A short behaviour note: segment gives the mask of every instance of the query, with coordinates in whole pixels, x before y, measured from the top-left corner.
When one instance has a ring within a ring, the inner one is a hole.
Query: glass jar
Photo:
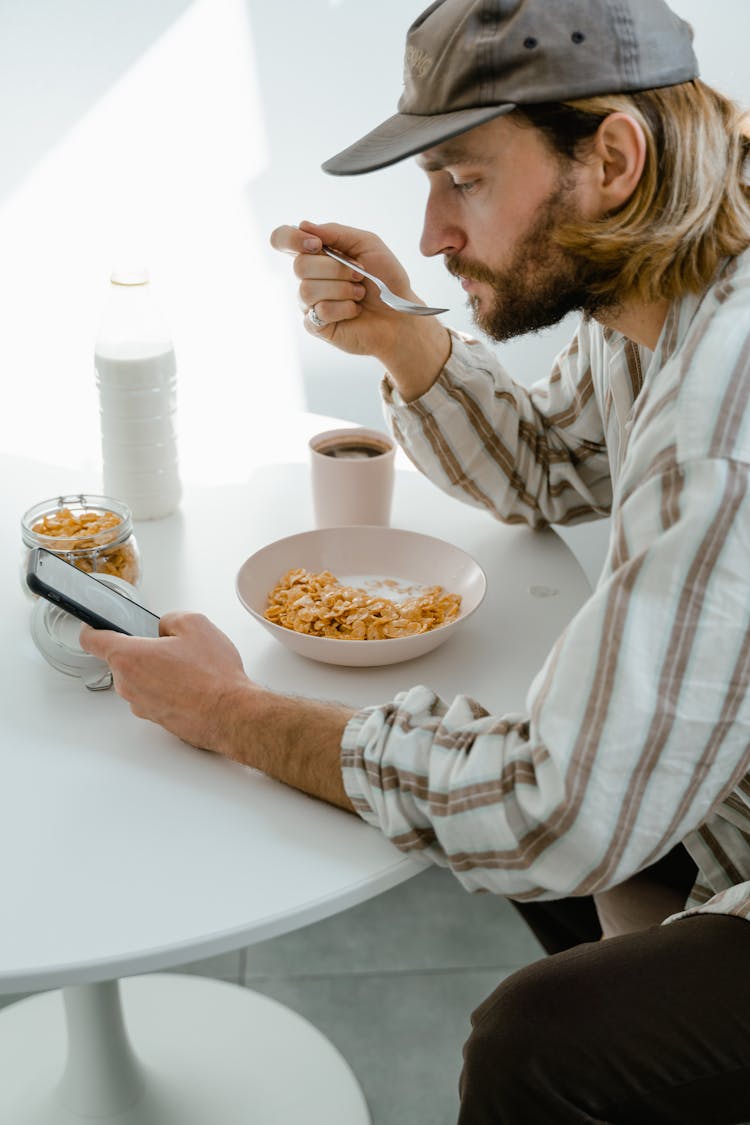
[[[109,497],[87,494],[57,496],[31,507],[23,516],[21,522],[23,546],[21,569],[22,586],[29,592],[25,582],[31,548],[42,547],[56,554],[85,572],[112,575],[137,588],[141,578],[141,560],[129,508],[122,502]]]

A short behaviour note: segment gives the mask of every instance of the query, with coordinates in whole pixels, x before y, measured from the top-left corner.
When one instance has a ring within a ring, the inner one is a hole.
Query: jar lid
[[[112,674],[106,662],[84,651],[79,643],[80,621],[59,607],[39,597],[34,606],[31,618],[31,634],[37,648],[50,665],[68,675],[80,677],[86,688],[93,691],[109,689],[113,684]],[[92,577],[133,600],[136,593],[135,588],[123,579],[110,575],[93,574]]]
[[[59,495],[35,504],[24,513],[21,520],[22,540],[28,546],[43,546],[56,553],[63,553],[67,556],[74,552],[89,553],[118,545],[133,533],[131,510],[125,503],[112,497],[84,493]],[[92,513],[116,517],[115,523],[93,530],[83,522],[83,517],[90,517]],[[69,518],[76,526],[44,528],[48,519],[60,521],[61,513],[65,513],[67,526]]]
[[[149,270],[143,265],[136,263],[122,263],[113,269],[110,280],[112,284],[124,286],[137,286],[149,284],[150,279]]]

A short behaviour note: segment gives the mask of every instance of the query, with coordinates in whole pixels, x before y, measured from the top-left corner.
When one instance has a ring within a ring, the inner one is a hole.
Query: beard
[[[591,288],[595,283],[611,279],[589,261],[563,248],[556,240],[556,234],[564,226],[582,218],[575,204],[572,184],[561,175],[556,187],[540,207],[538,217],[517,245],[509,264],[501,270],[455,256],[446,259],[446,267],[453,275],[484,283],[492,288],[492,297],[489,305],[484,297],[474,294],[468,297],[474,322],[481,331],[497,343],[556,325],[573,311],[582,311],[587,318],[613,307],[613,298],[600,296]]]

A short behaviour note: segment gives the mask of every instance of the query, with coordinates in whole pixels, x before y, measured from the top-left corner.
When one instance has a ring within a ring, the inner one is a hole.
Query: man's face
[[[491,338],[501,341],[554,325],[572,311],[598,312],[602,305],[592,297],[589,286],[596,276],[590,264],[556,244],[555,233],[563,226],[590,213],[587,165],[578,163],[565,165],[549,148],[538,131],[502,117],[421,154],[418,160],[431,182],[420,249],[427,255],[444,254],[446,266],[466,290],[477,326]]]

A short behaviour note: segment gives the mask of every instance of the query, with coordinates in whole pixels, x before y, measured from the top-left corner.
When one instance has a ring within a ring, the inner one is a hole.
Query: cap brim
[[[327,161],[322,166],[323,171],[335,175],[352,175],[370,172],[396,163],[426,150],[515,109],[515,103],[471,108],[443,114],[427,115],[396,114],[356,142]]]

